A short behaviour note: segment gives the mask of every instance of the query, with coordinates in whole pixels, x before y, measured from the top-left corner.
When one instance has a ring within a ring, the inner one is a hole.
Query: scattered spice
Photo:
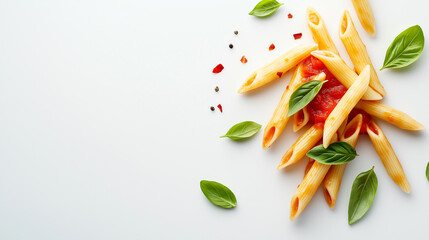
[[[271,51],[275,49],[275,45],[273,44],[271,44],[269,48],[269,51]]]
[[[233,48],[233,44],[229,44],[229,48],[232,49]]]
[[[219,87],[217,85],[215,88],[215,92],[218,92],[219,91]]]
[[[215,107],[213,106],[211,106],[210,109],[211,111],[215,111]]]
[[[222,107],[222,106],[223,105],[219,104],[216,106],[219,108],[220,112],[223,112]]]
[[[235,35],[238,35],[238,31],[236,29],[234,32]]]
[[[244,64],[245,62],[246,64],[248,60],[247,60],[245,56],[242,56],[241,60],[240,61]]]
[[[294,17],[293,16],[290,12],[288,15],[289,20],[290,19]]]
[[[283,73],[284,72],[277,72],[278,77],[281,78],[281,77]]]
[[[297,40],[301,38],[302,37],[302,33],[296,33],[298,34],[293,34],[295,40]]]
[[[224,68],[222,64],[218,64],[213,70],[212,72],[215,73],[220,73]]]

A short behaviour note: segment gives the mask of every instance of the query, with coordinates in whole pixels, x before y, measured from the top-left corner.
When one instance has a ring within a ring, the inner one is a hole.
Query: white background
[[[302,178],[305,160],[285,171],[275,170],[282,156],[300,134],[293,134],[290,125],[270,150],[261,150],[262,130],[252,139],[241,143],[219,138],[235,123],[252,119],[265,126],[278,102],[290,75],[248,95],[239,95],[235,92],[251,71],[296,45],[313,41],[304,19],[306,6],[314,6],[323,17],[332,36],[346,62],[350,62],[338,37],[339,20],[344,9],[349,9],[376,69],[380,69],[387,48],[397,34],[416,23],[429,35],[429,1],[418,0],[371,1],[376,18],[377,36],[370,39],[358,22],[350,0],[282,0],[285,4],[271,17],[262,20],[247,14],[258,1],[202,0],[122,1],[47,1],[0,0],[0,239],[321,239],[357,239],[377,237],[396,239],[427,236],[429,188],[425,175],[429,138],[426,130],[420,133],[408,132],[379,121],[402,163],[412,187],[411,195],[406,195],[391,181],[366,136],[362,137],[357,147],[360,156],[347,167],[337,203],[333,210],[328,208],[319,190],[296,222],[289,222],[290,200]],[[383,70],[379,76],[388,93],[384,102],[406,112],[429,127],[429,113],[427,109],[429,80],[427,76],[429,53],[426,49],[419,61],[404,70]],[[377,195],[369,213],[351,228],[347,223],[347,207],[352,182],[358,173],[370,169],[374,165],[379,181]],[[211,204],[200,191],[199,181],[203,179],[219,181],[232,189],[238,198],[238,207],[229,211]],[[222,73],[215,75],[210,72],[220,62],[226,67]],[[210,112],[209,107],[221,103],[225,112]],[[302,40],[294,40],[291,34],[303,32]],[[250,62],[244,65],[239,61],[244,54]],[[270,52],[267,47],[273,42],[277,48]],[[289,11],[294,15],[293,19],[286,18]],[[214,87],[218,85],[221,91],[215,94]],[[228,49],[229,42],[234,44],[234,49]]]

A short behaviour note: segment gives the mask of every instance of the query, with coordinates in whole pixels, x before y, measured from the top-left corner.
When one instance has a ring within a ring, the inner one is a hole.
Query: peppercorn
[[[232,49],[233,48],[233,44],[229,44],[229,48]]]
[[[215,92],[218,92],[219,91],[219,87],[217,85],[215,88]]]
[[[235,35],[238,35],[238,31],[236,29],[234,32]]]
[[[211,111],[215,111],[215,107],[213,106],[211,106],[210,109]]]

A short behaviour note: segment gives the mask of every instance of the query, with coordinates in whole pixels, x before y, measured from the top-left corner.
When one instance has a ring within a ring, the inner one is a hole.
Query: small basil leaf
[[[303,108],[313,100],[322,87],[323,83],[327,81],[321,81],[313,80],[303,84],[294,91],[291,96],[289,102],[288,116],[291,116]]]
[[[356,178],[353,183],[349,202],[348,213],[348,224],[351,225],[360,219],[364,216],[371,206],[375,196],[377,190],[378,182],[377,177],[374,171],[374,167],[371,169],[365,172],[360,173]]]
[[[209,201],[218,206],[225,208],[232,208],[236,207],[237,203],[236,197],[235,196],[233,192],[227,187],[220,183],[213,181],[201,180],[200,183],[200,187],[202,191]]]
[[[426,177],[428,180],[429,182],[429,161],[426,168]]]
[[[221,138],[226,137],[227,137],[234,140],[239,140],[249,138],[256,134],[260,129],[261,125],[252,121],[246,121],[236,124],[232,127],[229,130],[225,135],[221,136]]]
[[[418,24],[407,29],[398,35],[394,40],[387,50],[383,66],[380,70],[387,68],[402,68],[407,66],[411,64],[417,60],[421,56],[424,46],[424,35],[422,29]]]
[[[328,165],[337,165],[346,163],[354,159],[357,155],[356,150],[349,144],[345,142],[336,142],[329,145],[328,148],[324,148],[322,144],[315,147],[308,151],[306,155],[310,158],[315,160],[323,164]]]
[[[274,13],[279,7],[283,5],[283,3],[280,3],[275,0],[263,0],[259,2],[249,14],[249,15],[253,15],[257,17],[266,17]]]

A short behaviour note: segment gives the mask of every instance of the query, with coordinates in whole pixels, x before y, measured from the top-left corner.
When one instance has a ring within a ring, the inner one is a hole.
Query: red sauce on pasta
[[[346,92],[347,88],[340,83],[329,71],[321,61],[314,57],[311,56],[304,60],[303,75],[308,81],[314,76],[322,72],[326,73],[326,78],[327,82],[324,83],[321,89],[314,99],[307,105],[307,109],[309,114],[310,119],[316,124],[323,125],[325,121],[329,115]]]
[[[364,111],[362,110],[357,109],[353,109],[349,115],[348,121],[350,121],[358,114],[362,114],[362,125],[360,130],[360,134],[366,134],[367,132],[367,128],[368,124],[372,119],[370,115]],[[374,128],[373,131],[375,131]]]

